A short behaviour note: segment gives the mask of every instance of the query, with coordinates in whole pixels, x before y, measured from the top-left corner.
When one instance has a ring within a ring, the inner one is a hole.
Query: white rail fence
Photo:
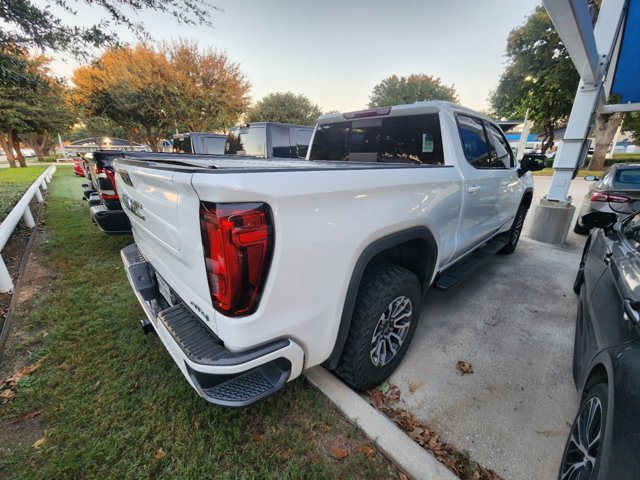
[[[14,288],[12,280],[2,257],[2,250],[11,236],[21,218],[28,228],[35,228],[35,222],[32,214],[29,205],[34,195],[39,203],[44,203],[44,198],[40,189],[45,191],[48,189],[47,184],[51,181],[52,177],[56,170],[56,165],[51,165],[36,179],[26,192],[7,216],[0,224],[0,293],[5,293],[12,292]]]

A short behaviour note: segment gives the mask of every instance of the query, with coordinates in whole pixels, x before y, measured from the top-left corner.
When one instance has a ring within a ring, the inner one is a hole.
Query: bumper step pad
[[[103,203],[90,205],[90,214],[92,219],[102,231],[108,234],[131,234],[131,224],[123,209],[115,210],[108,209]]]
[[[280,339],[266,345],[240,352],[233,352],[227,349],[219,338],[176,296],[177,304],[159,312],[153,322],[161,322],[189,361],[185,362],[186,370],[199,393],[210,403],[230,407],[245,407],[279,391],[286,383],[291,373],[291,365],[288,359],[279,357],[255,367],[234,373],[211,373],[200,371],[197,365],[204,367],[231,367],[240,366],[289,346],[291,342],[287,339]],[[139,250],[136,244],[132,244],[121,250],[121,255],[133,287],[145,301],[166,305],[160,294],[153,269]]]

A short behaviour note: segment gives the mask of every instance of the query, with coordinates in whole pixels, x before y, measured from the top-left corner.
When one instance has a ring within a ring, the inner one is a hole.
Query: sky
[[[171,15],[147,11],[133,17],[142,22],[154,40],[190,39],[198,41],[199,45],[225,51],[231,60],[237,62],[251,84],[251,97],[255,101],[270,93],[290,91],[305,95],[324,110],[351,111],[365,108],[374,86],[390,75],[404,76],[421,73],[439,77],[443,83],[455,86],[462,105],[478,110],[487,109],[489,92],[496,87],[505,63],[506,38],[512,29],[522,24],[541,0],[367,0],[327,0],[317,1],[297,0],[241,1],[211,0],[224,11],[210,13],[213,27],[179,25]],[[65,17],[65,23],[90,25],[96,22],[99,9],[79,3],[74,6],[79,14],[74,18]],[[57,54],[53,66],[55,74],[69,77],[78,63]],[[136,38],[124,28],[115,28],[121,40],[134,42]]]

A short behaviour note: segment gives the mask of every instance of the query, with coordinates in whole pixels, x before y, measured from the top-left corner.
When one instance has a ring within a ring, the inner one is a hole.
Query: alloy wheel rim
[[[588,480],[591,476],[600,446],[602,434],[602,405],[599,399],[595,397],[589,400],[582,408],[571,431],[566,451],[562,463],[561,480]]]
[[[512,238],[512,243],[514,244],[518,241],[524,221],[525,215],[521,214],[517,217]]]
[[[377,323],[372,336],[370,348],[370,359],[374,366],[378,367],[382,367],[386,365],[395,358],[407,336],[411,322],[412,314],[412,304],[409,298],[404,296],[400,296],[391,301],[380,317]]]

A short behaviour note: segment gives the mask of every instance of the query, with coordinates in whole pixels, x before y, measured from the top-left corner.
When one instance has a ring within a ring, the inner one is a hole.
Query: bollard
[[[43,203],[44,202],[44,198],[40,190],[40,188],[39,187],[36,191],[35,195],[37,200],[39,203]]]
[[[35,222],[29,207],[27,205],[24,212],[22,217],[25,224],[28,228],[32,228],[35,227]]]
[[[14,289],[14,285],[4,262],[0,254],[0,293],[12,293]]]

